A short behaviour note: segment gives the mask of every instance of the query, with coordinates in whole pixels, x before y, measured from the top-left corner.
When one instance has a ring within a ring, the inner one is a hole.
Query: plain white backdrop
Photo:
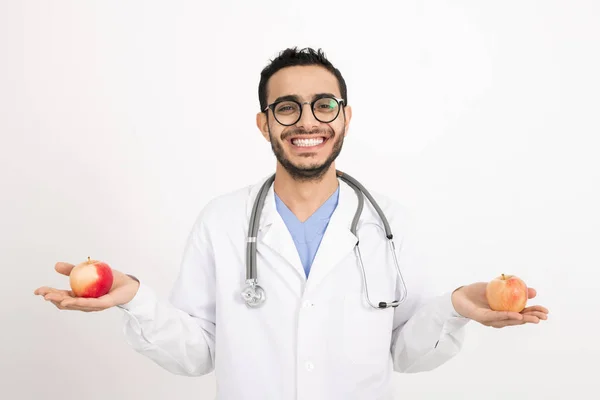
[[[192,378],[173,376],[128,348],[122,335],[122,311],[115,309],[90,314],[58,310],[32,293],[41,284],[68,288],[68,279],[54,272],[55,261],[83,262],[88,256],[105,260],[115,268],[138,276],[166,297],[177,273],[185,239],[197,214],[210,198],[257,181],[273,171],[276,159],[255,125],[259,71],[281,50],[289,46],[322,48],[347,79],[349,101],[355,113],[338,166],[360,180],[367,188],[391,195],[409,207],[417,219],[420,254],[438,280],[430,282],[440,291],[507,273],[517,274],[540,293],[534,302],[550,308],[549,320],[540,324],[497,330],[470,323],[465,348],[455,359],[433,372],[395,377],[398,399],[597,399],[600,255],[600,159],[600,5],[593,1],[294,1],[0,1],[0,7],[0,294],[0,399],[211,399],[214,395],[214,375]]]

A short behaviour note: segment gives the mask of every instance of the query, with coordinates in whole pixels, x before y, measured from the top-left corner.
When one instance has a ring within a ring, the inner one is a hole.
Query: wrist
[[[464,313],[462,313],[459,309],[459,305],[458,307],[459,302],[457,301],[460,294],[465,286],[463,285],[462,285],[455,289],[454,289],[451,295],[451,301],[454,311],[458,316],[465,317]]]
[[[132,275],[128,274],[124,274],[124,279],[122,285],[122,289],[123,289],[120,293],[120,297],[119,301],[121,306],[125,304],[129,303],[135,298],[139,291],[141,283],[140,283],[139,279]]]

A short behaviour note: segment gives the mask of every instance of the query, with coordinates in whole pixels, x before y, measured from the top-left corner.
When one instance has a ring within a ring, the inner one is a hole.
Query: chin
[[[324,161],[317,163],[316,162],[306,163],[298,162],[300,163],[292,162],[288,161],[281,163],[284,168],[294,179],[299,180],[313,180],[321,178],[331,168],[331,164]]]
[[[327,160],[327,157],[303,156],[293,157],[289,158],[289,159],[295,168],[302,170],[306,170],[308,171],[316,169],[322,169],[325,164]]]

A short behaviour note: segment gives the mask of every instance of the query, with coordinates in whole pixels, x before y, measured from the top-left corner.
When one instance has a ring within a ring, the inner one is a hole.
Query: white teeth
[[[315,146],[320,144],[323,143],[324,139],[322,138],[312,138],[310,139],[295,139],[291,142],[295,145],[301,147],[306,147]]]

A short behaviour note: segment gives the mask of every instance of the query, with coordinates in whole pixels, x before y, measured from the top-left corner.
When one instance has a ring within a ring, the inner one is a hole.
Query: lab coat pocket
[[[343,344],[345,357],[354,365],[369,367],[387,367],[391,352],[391,343],[393,323],[394,308],[378,309],[371,307],[366,300],[363,292],[352,291],[346,294],[344,301],[344,323]],[[371,297],[371,301],[375,304],[375,300]]]

